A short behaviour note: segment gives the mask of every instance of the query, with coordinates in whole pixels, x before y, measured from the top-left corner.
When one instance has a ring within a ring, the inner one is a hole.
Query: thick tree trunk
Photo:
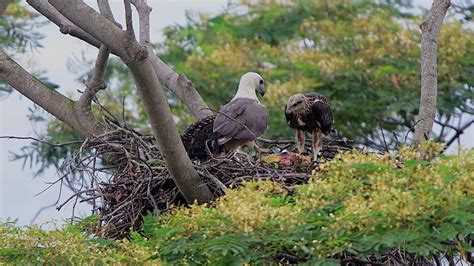
[[[48,0],[60,13],[77,26],[107,46],[111,51],[119,56],[129,68],[134,77],[137,87],[145,108],[149,116],[150,123],[160,149],[162,153],[171,176],[183,194],[188,203],[196,202],[201,203],[209,202],[214,196],[195,170],[184,148],[174,122],[170,109],[156,73],[148,57],[148,51],[146,47],[142,46],[135,40],[131,25],[131,9],[126,7],[127,31],[123,31],[112,22],[81,1],[75,0]]]
[[[447,11],[451,4],[449,0],[435,0],[432,5],[425,21],[420,25],[422,37],[421,40],[421,92],[419,112],[415,129],[413,144],[416,145],[420,144],[422,141],[431,139],[431,135],[436,112],[437,84],[437,44],[438,38],[443,21]]]

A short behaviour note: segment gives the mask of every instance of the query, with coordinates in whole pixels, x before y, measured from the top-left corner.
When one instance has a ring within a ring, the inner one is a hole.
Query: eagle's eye
[[[259,84],[263,84],[264,82],[265,81],[261,80],[260,79]]]

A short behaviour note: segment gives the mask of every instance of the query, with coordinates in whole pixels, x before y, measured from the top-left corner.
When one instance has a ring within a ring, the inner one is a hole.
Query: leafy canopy
[[[419,26],[424,16],[401,12],[400,10],[412,11],[408,1],[376,1],[370,0],[310,1],[298,0],[282,1],[259,0],[255,1],[242,1],[221,14],[211,17],[203,15],[189,18],[187,25],[170,26],[165,30],[166,40],[160,45],[161,55],[179,71],[184,73],[195,82],[204,99],[215,109],[232,98],[241,74],[248,71],[259,71],[267,81],[268,94],[261,101],[270,108],[270,126],[267,136],[278,137],[292,136],[283,116],[284,104],[291,95],[300,92],[316,91],[328,97],[333,108],[336,129],[349,138],[365,143],[377,140],[379,131],[377,120],[381,120],[383,128],[400,134],[413,124],[418,111],[420,84],[420,37]],[[438,109],[439,115],[452,115],[462,109],[472,113],[474,109],[469,99],[474,98],[474,31],[453,19],[448,19],[442,29],[439,44],[439,88]]]

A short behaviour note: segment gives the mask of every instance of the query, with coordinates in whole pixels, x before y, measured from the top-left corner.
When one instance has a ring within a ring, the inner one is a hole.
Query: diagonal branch
[[[176,72],[165,63],[154,53],[153,49],[149,45],[148,52],[151,62],[160,81],[164,86],[170,90],[187,105],[191,112],[195,115],[197,119],[201,119],[212,114],[207,105],[197,91],[193,83],[184,75]],[[86,42],[98,48],[100,47],[101,43],[97,38],[92,36],[81,29],[65,17],[49,3],[43,0],[27,0],[28,3],[40,13],[45,16],[59,27],[62,33],[69,34]],[[107,0],[98,0],[99,9],[106,18],[113,18]],[[114,22],[120,30],[121,27],[119,23]],[[118,55],[114,49],[112,49],[111,53]]]
[[[95,64],[94,70],[91,78],[89,82],[87,82],[85,91],[81,96],[79,100],[80,105],[86,110],[90,111],[92,101],[95,97],[98,91],[105,89],[107,85],[103,79],[103,75],[105,71],[109,56],[110,50],[106,46],[102,44],[99,51]]]
[[[19,92],[56,117],[80,133],[83,137],[101,133],[101,128],[95,119],[91,114],[84,114],[79,112],[77,103],[66,97],[55,90],[48,87],[29,73],[2,51],[0,51],[0,77]]]
[[[70,1],[54,0],[49,0],[49,3],[55,7],[60,13],[77,26],[110,48],[111,52],[117,55],[126,63],[132,62],[136,60],[143,60],[146,56],[146,51],[144,52],[140,45],[132,40],[127,40],[126,33],[119,28],[116,24],[97,12],[82,1],[68,0]]]
[[[447,148],[463,134],[465,130],[473,124],[474,124],[474,119],[470,119],[472,120],[468,121],[463,125],[455,129],[456,133],[455,134],[450,140],[446,142],[446,148]]]
[[[43,15],[59,27],[61,33],[70,35],[80,39],[98,48],[100,47],[100,42],[95,38],[78,27],[59,13],[55,8],[46,1],[42,0],[27,0],[27,3],[40,13]]]
[[[139,15],[139,19],[140,43],[148,48],[148,55],[150,60],[161,83],[170,90],[185,103],[198,120],[206,117],[212,115],[212,112],[202,98],[191,81],[187,79],[185,75],[177,73],[173,70],[156,55],[151,46],[150,41],[149,17],[151,9],[147,4],[146,0],[132,0],[132,4],[136,7]]]
[[[125,32],[118,28],[115,24],[99,14],[93,9],[83,2],[78,0],[49,0],[49,2],[71,21],[109,47],[125,62],[131,72],[146,111],[149,116],[149,120],[159,148],[163,155],[168,171],[188,203],[196,201],[200,203],[208,202],[214,198],[210,190],[195,170],[185,150],[179,135],[163,90],[161,88],[160,82],[152,65],[147,58],[146,49],[144,54],[140,44],[134,39],[129,38]]]

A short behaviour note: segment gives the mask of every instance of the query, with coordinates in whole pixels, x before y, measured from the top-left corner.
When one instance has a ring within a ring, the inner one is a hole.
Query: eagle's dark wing
[[[185,148],[190,158],[194,159],[198,159],[202,160],[208,158],[209,152],[214,153],[214,145],[212,145],[213,125],[216,115],[211,115],[196,122],[188,127],[185,131],[181,136],[182,141]]]
[[[313,119],[316,119],[320,126],[321,130],[325,135],[329,135],[332,129],[333,125],[333,120],[331,108],[328,101],[327,100],[324,96],[320,95],[315,100],[311,107],[312,115]]]
[[[220,110],[214,122],[213,131],[226,139],[239,139],[252,141],[264,133],[267,128],[268,122],[268,113],[267,108],[255,100],[246,98],[238,98],[223,106]]]

